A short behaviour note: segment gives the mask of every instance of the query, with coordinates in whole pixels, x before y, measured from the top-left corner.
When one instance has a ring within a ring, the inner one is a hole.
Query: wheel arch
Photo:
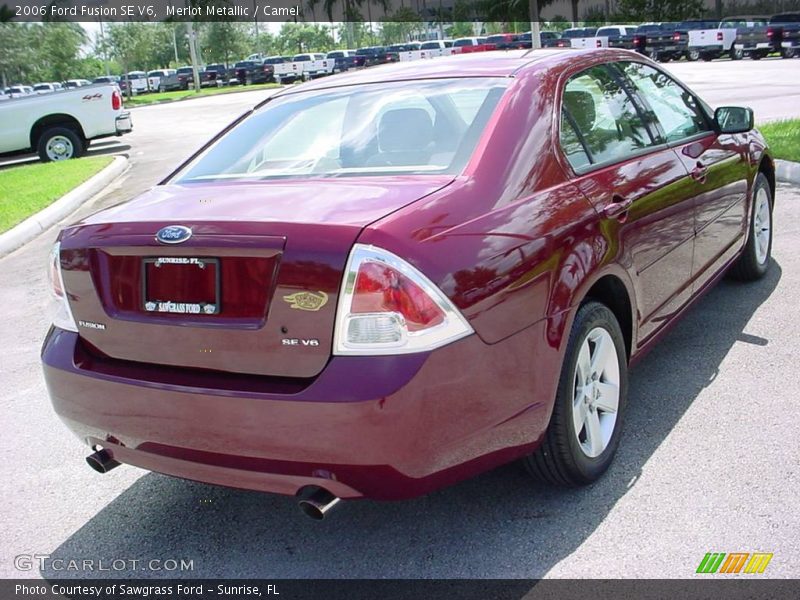
[[[757,172],[765,175],[768,181],[773,204],[774,206],[776,190],[776,182],[774,162],[770,155],[764,152],[759,163]]]
[[[80,122],[74,117],[68,114],[60,113],[56,113],[45,116],[36,121],[31,128],[30,139],[31,147],[35,149],[38,144],[40,136],[50,127],[59,126],[67,127],[74,130],[80,136],[82,140],[86,141],[86,137]]]
[[[597,278],[586,291],[580,301],[579,306],[589,301],[597,301],[609,308],[615,316],[621,328],[625,342],[627,358],[630,359],[634,346],[635,321],[634,304],[632,300],[632,293],[621,277],[613,273],[606,273]]]

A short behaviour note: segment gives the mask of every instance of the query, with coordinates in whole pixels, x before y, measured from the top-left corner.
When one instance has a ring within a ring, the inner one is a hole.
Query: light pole
[[[541,49],[541,43],[540,30],[539,13],[538,0],[529,0],[529,13],[531,21],[531,35],[532,49]]]

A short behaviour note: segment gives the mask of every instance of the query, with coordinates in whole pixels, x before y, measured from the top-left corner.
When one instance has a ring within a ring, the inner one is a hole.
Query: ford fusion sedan
[[[709,108],[697,95],[650,60],[630,51],[601,49],[515,51],[477,54],[389,65],[291,87],[252,108],[155,188],[131,201],[98,213],[62,230],[49,261],[56,318],[41,351],[47,385],[56,413],[92,451],[87,461],[101,473],[123,463],[191,480],[297,496],[305,512],[319,519],[342,498],[400,499],[414,497],[519,458],[541,480],[567,486],[590,484],[608,469],[619,444],[628,396],[628,370],[691,305],[725,273],[744,280],[761,278],[770,266],[775,178],[772,158],[746,107]]]

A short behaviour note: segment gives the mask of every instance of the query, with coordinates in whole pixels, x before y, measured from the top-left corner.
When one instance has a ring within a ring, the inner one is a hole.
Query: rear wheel
[[[743,57],[743,50],[741,49],[736,49],[735,47],[731,47],[729,51],[729,55],[732,61],[733,60],[741,60]]]
[[[559,381],[552,415],[543,443],[535,453],[523,459],[527,470],[536,478],[552,484],[571,486],[585,485],[594,482],[609,468],[618,445],[627,393],[627,366],[625,346],[619,323],[611,310],[601,303],[590,301],[581,306],[577,313],[570,335]]]
[[[758,173],[754,187],[754,197],[748,231],[748,238],[743,253],[732,267],[730,273],[732,278],[744,281],[750,281],[758,279],[765,275],[769,267],[772,244],[772,214],[773,200],[768,180],[763,173]]]
[[[73,130],[67,127],[53,127],[44,131],[39,138],[37,145],[37,151],[41,160],[45,162],[65,160],[73,158],[79,157],[85,152],[85,146],[80,136]]]
[[[781,53],[782,58],[786,59],[795,57],[797,54],[796,48],[790,47],[788,48],[782,48]]]
[[[166,92],[166,87],[163,85],[159,85],[158,91],[160,92],[158,93],[162,93]]]
[[[692,61],[693,62],[699,60],[700,56],[700,54],[698,50],[690,50],[686,53],[686,57],[688,61]]]

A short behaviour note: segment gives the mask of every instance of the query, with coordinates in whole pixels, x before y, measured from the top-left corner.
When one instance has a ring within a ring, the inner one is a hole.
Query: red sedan
[[[458,56],[398,64],[340,75],[283,90],[234,123],[150,192],[62,230],[50,264],[57,313],[41,353],[48,387],[57,414],[94,452],[87,461],[103,473],[121,462],[186,479],[299,496],[306,513],[320,519],[340,498],[410,498],[519,458],[537,478],[561,485],[588,485],[608,469],[619,443],[626,404],[628,369],[720,276],[759,279],[770,266],[774,171],[772,158],[747,108],[711,108],[658,65],[635,53],[613,50],[540,50]]]

